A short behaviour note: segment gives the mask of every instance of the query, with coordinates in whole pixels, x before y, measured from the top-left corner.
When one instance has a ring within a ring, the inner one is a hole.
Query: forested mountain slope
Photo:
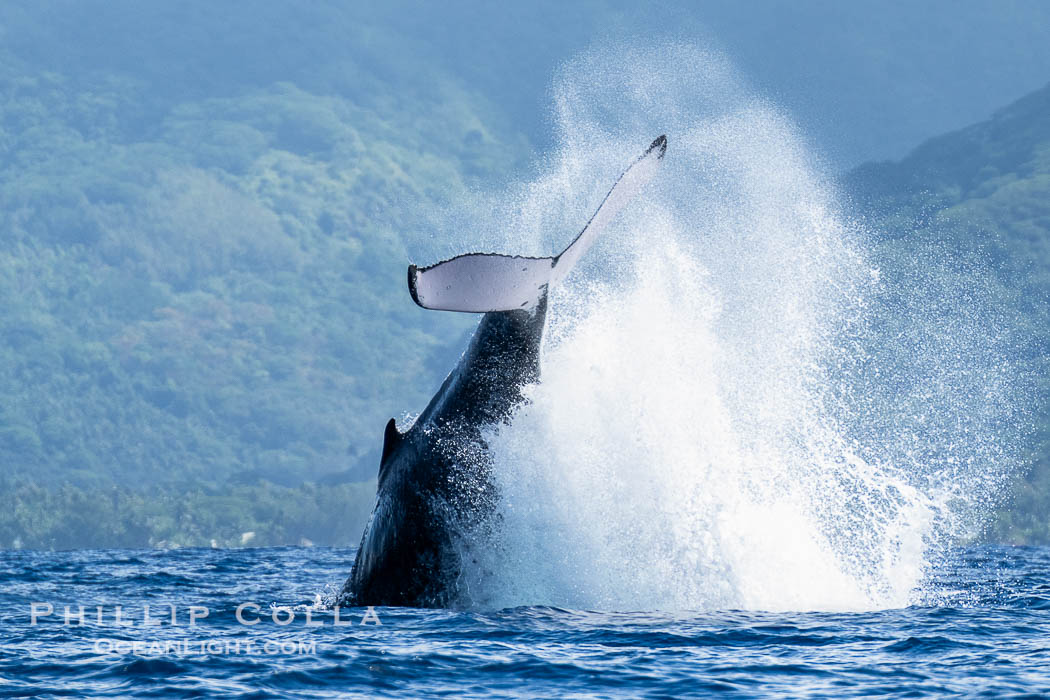
[[[1040,26],[1046,5],[1018,1],[1018,15],[980,24],[989,11],[978,4],[901,10],[927,21],[894,23],[857,36],[843,31],[885,11],[882,3],[767,3],[758,11],[730,2],[649,7],[613,0],[518,5],[310,2],[11,2],[0,8],[0,515],[0,547],[240,543],[244,532],[258,532],[256,543],[352,541],[369,503],[382,425],[391,416],[420,410],[455,358],[474,318],[417,310],[405,290],[405,264],[450,246],[432,240],[428,217],[465,193],[520,178],[551,138],[548,86],[563,61],[597,41],[667,36],[727,50],[759,87],[797,114],[815,144],[843,143],[842,119],[815,118],[837,104],[867,140],[851,152],[869,152],[877,139],[890,153],[955,110],[981,110],[982,92],[937,94],[936,109],[915,111],[930,79],[948,83],[957,63],[937,60],[924,39],[928,26],[939,26],[949,54],[975,44],[970,27],[983,26],[982,56],[999,90],[1018,90],[1050,55],[1021,26]],[[1037,249],[1040,215],[1032,214],[1004,233]],[[855,79],[857,66],[874,66],[890,40],[896,44],[894,68]],[[901,179],[910,162],[868,172],[870,184]],[[867,100],[894,90],[906,97],[877,103],[892,111],[875,118]],[[919,190],[912,197],[878,189],[903,207],[924,207]],[[878,129],[895,119],[909,126],[893,138]],[[1040,186],[1021,171],[1009,189]],[[911,80],[913,65],[929,67]]]
[[[994,267],[1013,313],[1012,319],[1023,339],[1024,356],[1018,359],[1032,383],[1034,435],[1031,471],[1019,483],[989,536],[1004,540],[1050,542],[1050,117],[1050,85],[997,112],[990,120],[926,142],[901,162],[867,164],[850,173],[846,187],[884,239],[883,244],[906,248],[933,241],[962,256],[977,256]]]

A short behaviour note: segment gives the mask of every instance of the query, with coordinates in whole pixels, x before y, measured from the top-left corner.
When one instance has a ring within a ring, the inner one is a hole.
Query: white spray
[[[915,601],[933,551],[974,524],[972,505],[993,495],[1014,463],[1005,435],[988,432],[1008,418],[1017,400],[1002,348],[982,325],[989,316],[978,293],[949,300],[950,312],[923,315],[940,274],[933,263],[895,276],[882,272],[862,230],[842,216],[834,192],[788,119],[745,89],[722,58],[687,46],[671,45],[642,52],[617,47],[589,54],[565,68],[555,86],[556,122],[561,144],[537,180],[470,211],[501,236],[485,243],[493,249],[547,254],[571,240],[619,170],[657,134],[668,133],[664,170],[552,297],[540,384],[528,388],[529,402],[489,438],[501,499],[498,540],[466,574],[472,603],[487,606],[538,604],[609,610],[697,609],[852,610],[899,606]],[[900,337],[909,333],[922,340],[921,352]]]

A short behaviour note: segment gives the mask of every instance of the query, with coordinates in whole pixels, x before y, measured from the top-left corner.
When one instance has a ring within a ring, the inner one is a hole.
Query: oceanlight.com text
[[[218,639],[196,640],[183,639],[177,640],[135,640],[95,639],[92,645],[93,652],[97,654],[112,654],[146,656],[173,655],[181,656],[216,655],[312,655],[317,653],[317,642],[313,640],[264,640]]]

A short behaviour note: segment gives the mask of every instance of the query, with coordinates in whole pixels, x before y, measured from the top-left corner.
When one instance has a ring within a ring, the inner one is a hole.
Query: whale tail
[[[666,136],[660,135],[649,147],[617,180],[585,227],[563,251],[555,257],[539,258],[494,254],[472,253],[462,255],[422,268],[411,265],[408,269],[408,286],[413,299],[419,306],[429,309],[479,313],[533,308],[542,299],[549,288],[560,283],[587,251],[602,231],[655,174],[666,150]]]

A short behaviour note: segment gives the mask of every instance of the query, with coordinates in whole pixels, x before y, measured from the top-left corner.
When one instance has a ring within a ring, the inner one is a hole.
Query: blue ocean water
[[[414,696],[687,697],[723,693],[734,695],[899,696],[1038,694],[1050,692],[1050,548],[981,547],[957,550],[931,572],[921,595],[924,603],[907,608],[854,613],[722,611],[617,612],[528,607],[489,611],[349,609],[336,613],[317,604],[340,586],[352,560],[352,550],[322,548],[45,551],[0,552],[0,695],[189,697],[218,694],[234,697]]]

